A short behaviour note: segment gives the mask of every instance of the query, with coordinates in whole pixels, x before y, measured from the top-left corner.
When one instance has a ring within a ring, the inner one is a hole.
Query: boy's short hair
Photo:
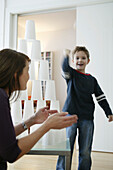
[[[87,50],[85,46],[76,46],[74,50],[73,51],[73,56],[74,58],[74,54],[77,52],[82,51],[86,54],[88,59],[89,59],[90,55],[89,56],[89,51]]]

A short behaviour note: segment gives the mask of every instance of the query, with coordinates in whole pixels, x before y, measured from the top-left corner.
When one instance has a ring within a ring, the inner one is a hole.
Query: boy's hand
[[[108,117],[109,121],[108,119],[109,122],[113,121],[113,115],[109,115]]]
[[[63,51],[63,55],[65,56],[69,56],[71,51],[72,50],[66,49]]]

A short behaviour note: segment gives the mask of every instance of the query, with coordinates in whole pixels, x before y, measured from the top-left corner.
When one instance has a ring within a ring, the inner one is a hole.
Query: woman
[[[30,60],[27,56],[22,53],[9,49],[5,49],[0,51],[0,170],[6,170],[7,168],[7,161],[11,163],[17,160],[29,151],[36,143],[41,137],[51,129],[59,129],[67,127],[72,125],[72,124],[77,122],[77,116],[66,117],[67,113],[64,112],[60,113],[55,113],[58,111],[54,110],[50,110],[49,111],[47,107],[41,109],[33,116],[23,123],[18,125],[14,127],[12,121],[10,112],[10,108],[9,99],[11,99],[12,93],[16,92],[15,93],[15,97],[16,96],[19,96],[19,92],[20,90],[24,90],[26,89],[26,85],[29,78],[29,72],[28,74]],[[43,123],[41,127],[31,134],[18,140],[15,137],[22,133],[25,129],[30,128],[33,124]],[[16,95],[16,94],[18,90],[18,95]],[[51,116],[48,115],[51,114]]]

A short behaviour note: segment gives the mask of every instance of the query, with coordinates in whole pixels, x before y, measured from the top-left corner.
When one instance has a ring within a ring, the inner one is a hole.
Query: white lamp
[[[49,65],[48,61],[44,60],[42,60],[40,61],[39,74],[38,79],[44,81],[45,80],[49,80]]]
[[[46,101],[44,100],[39,100],[38,99],[37,104],[36,112],[41,108],[46,107]]]
[[[35,61],[35,76],[36,80],[38,80],[39,70],[39,61]]]
[[[11,112],[13,123],[16,124],[22,122],[22,107],[21,102],[22,101],[19,100],[15,101],[15,102],[11,104]]]
[[[48,80],[47,82],[46,80],[46,85],[45,96],[45,100],[56,100],[56,96],[55,87],[55,81],[53,80]]]
[[[30,76],[30,80],[35,80],[36,79],[35,72],[35,62],[33,61],[31,61],[30,66],[29,72]]]
[[[50,107],[51,110],[58,110],[56,111],[60,112],[60,105],[58,100],[51,100]]]
[[[42,124],[36,124],[30,127],[30,134],[37,130],[41,125]]]
[[[21,40],[18,40],[18,51],[23,53],[27,55],[27,41],[23,39],[19,39]]]
[[[41,125],[42,127],[42,124],[36,124],[30,127],[30,134],[37,130]],[[35,147],[38,147],[39,144],[42,144],[42,139],[43,137],[39,140],[38,141],[35,145]]]
[[[34,40],[32,43],[31,56],[31,60],[37,60],[35,61],[40,60],[41,60],[41,48],[40,41],[38,40]]]
[[[21,90],[20,93],[19,99],[22,100],[28,100],[28,97],[27,90]]]
[[[61,143],[65,141],[66,139],[66,128],[63,129],[59,130],[53,130],[53,129],[45,134],[41,139],[42,139],[41,142],[42,145],[47,145],[45,146],[49,145],[47,146],[52,145],[54,145],[52,146],[57,145],[59,144],[59,147]]]
[[[31,99],[34,100],[42,100],[42,92],[41,81],[39,80],[33,80],[32,83],[32,90]]]
[[[35,28],[35,24],[33,20],[27,20],[26,23],[25,35],[25,39],[30,40],[35,40],[36,38]]]
[[[32,100],[25,100],[24,107],[23,116],[23,120],[27,120],[29,118],[34,115],[34,111],[33,102]]]
[[[25,131],[16,137],[16,139],[19,139],[24,137],[28,135],[28,130]]]
[[[46,145],[54,145],[59,144],[60,146],[60,143],[64,142],[66,139],[66,128],[64,128],[60,130],[53,130],[53,129],[47,133],[47,135],[46,135],[44,140],[42,141],[43,143],[41,144]],[[48,137],[46,136],[48,135]]]

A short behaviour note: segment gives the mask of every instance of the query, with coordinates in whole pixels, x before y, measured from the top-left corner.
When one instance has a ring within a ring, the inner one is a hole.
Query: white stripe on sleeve
[[[98,100],[99,103],[101,101],[107,98],[105,97],[103,98]]]
[[[102,98],[103,97],[105,97],[105,95],[103,94],[95,98],[98,100]]]

